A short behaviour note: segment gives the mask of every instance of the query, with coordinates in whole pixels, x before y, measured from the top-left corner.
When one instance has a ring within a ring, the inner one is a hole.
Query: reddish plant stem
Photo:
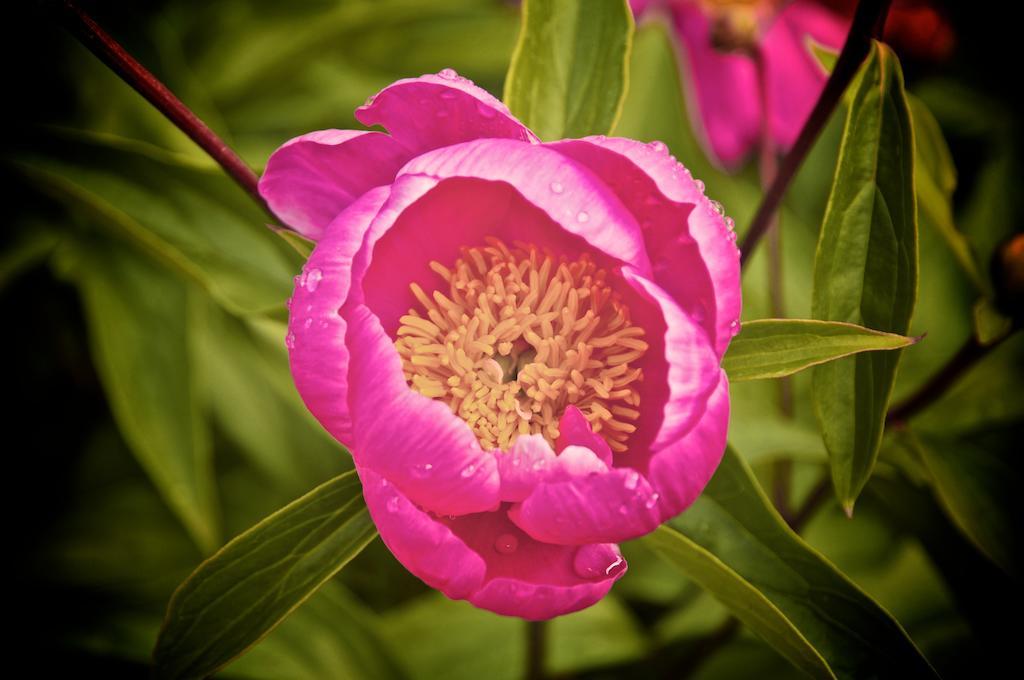
[[[817,138],[837,106],[843,93],[856,74],[870,50],[871,40],[879,34],[887,16],[890,0],[860,0],[848,36],[831,74],[824,88],[793,146],[783,159],[779,170],[765,194],[741,243],[741,265],[746,263],[757,244],[770,228],[775,214],[788,187]]]
[[[942,368],[937,371],[928,381],[909,397],[890,408],[886,416],[886,427],[901,427],[912,417],[935,402],[967,371],[999,345],[1008,335],[989,345],[982,345],[972,333],[961,347]]]
[[[72,0],[65,0],[61,5],[60,16],[63,24],[80,42],[131,86],[217,162],[238,185],[244,190],[269,214],[273,216],[258,191],[258,178],[254,171],[215,133],[161,82],[134,58],[111,36]]]

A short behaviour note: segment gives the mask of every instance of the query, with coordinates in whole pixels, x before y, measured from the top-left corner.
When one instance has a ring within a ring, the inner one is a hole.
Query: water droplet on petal
[[[636,489],[639,482],[640,476],[638,472],[634,471],[630,471],[625,478],[624,483],[624,487],[628,490],[632,490]]]
[[[628,508],[625,504],[621,504],[618,508],[618,513],[621,515],[625,516],[628,512]]]
[[[294,349],[296,342],[294,333],[290,332],[286,335],[285,342],[286,347],[290,350]]]
[[[369,107],[373,105],[374,101],[375,101],[376,95],[374,94],[375,95],[370,95],[364,102],[363,106],[365,107]]]
[[[458,78],[457,72],[453,69],[449,68],[446,68],[437,73],[437,75],[442,78],[446,79],[451,80]]]
[[[725,223],[726,227],[730,230],[734,230],[735,228],[735,222],[733,218],[729,217],[725,217]]]
[[[497,537],[494,546],[495,549],[498,553],[506,555],[514,553],[518,546],[518,538],[512,534],[502,534]]]
[[[286,302],[286,308],[290,310],[292,309],[293,304],[293,300],[292,298],[288,298]]]
[[[470,464],[461,469],[460,476],[463,478],[467,478],[471,476],[476,471],[476,467],[474,464]]]
[[[309,329],[312,325],[313,321],[313,319],[309,317],[308,316],[305,320],[303,325],[305,329]]]
[[[430,475],[430,474],[434,466],[430,463],[424,463],[417,465],[413,466],[413,472],[414,476],[422,479]]]
[[[549,185],[550,190],[555,194],[559,194],[563,193],[564,189],[563,185],[557,181],[553,182]]]
[[[397,496],[392,496],[387,500],[386,504],[386,508],[388,512],[393,513],[397,512],[399,508],[399,500]]]
[[[305,278],[304,285],[309,292],[315,292],[322,278],[322,271],[318,268],[314,268],[305,274]]]
[[[656,492],[651,494],[651,495],[646,502],[644,506],[648,509],[652,509],[657,503],[660,497],[660,495]]]
[[[695,180],[695,184],[698,189],[700,192],[704,192],[705,188],[705,185],[703,181],[698,179],[699,180]]]
[[[654,140],[648,144],[649,148],[659,153],[663,153],[668,149],[665,143],[659,140]]]
[[[616,577],[625,571],[627,567],[626,562],[616,547],[611,544],[589,544],[580,547],[574,556],[573,563],[574,570],[579,577],[587,579],[605,579],[611,577]]]
[[[576,216],[577,221],[581,223],[585,223],[585,222],[589,221],[590,215],[585,211],[579,211]]]
[[[715,200],[711,200],[710,203],[711,207],[720,215],[724,215],[724,209],[723,205],[719,202]]]

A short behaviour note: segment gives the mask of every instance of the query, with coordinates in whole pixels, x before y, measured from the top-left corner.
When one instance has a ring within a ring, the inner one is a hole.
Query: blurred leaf
[[[813,316],[818,319],[848,322],[903,335],[908,331],[917,291],[917,233],[913,173],[913,138],[898,60],[889,48],[877,42],[852,89],[853,94],[832,191],[826,211],[815,260]],[[829,452],[836,493],[848,514],[870,473],[878,454],[887,405],[892,392],[900,351],[865,353],[816,367],[813,376],[815,402],[825,444]]]
[[[902,348],[914,343],[915,339],[890,333],[885,333],[849,323],[794,319],[762,319],[743,323],[740,333],[733,339],[723,360],[723,366],[732,382],[783,377],[813,366],[861,352]]]
[[[260,312],[282,305],[290,293],[292,276],[302,261],[292,249],[265,227],[265,215],[219,170],[204,170],[176,160],[168,153],[145,153],[136,145],[86,139],[64,139],[53,156],[39,151],[19,158],[16,164],[50,193],[74,207],[85,207],[99,225],[209,290],[220,302],[237,311]]]
[[[914,162],[915,170],[914,181],[921,224],[939,232],[959,264],[979,293],[984,293],[990,289],[990,284],[978,266],[968,241],[955,225],[952,207],[953,195],[957,185],[957,175],[952,156],[936,120],[923,102],[912,95],[906,95],[913,129],[915,157]]]
[[[1024,433],[1024,427],[1019,425],[1001,430],[994,429],[958,436],[909,435],[905,439],[924,463],[933,489],[943,509],[959,530],[987,556],[1008,573],[1019,576],[1018,536],[1019,522],[1012,517],[1015,495],[1023,485],[1015,447]]]
[[[973,322],[975,334],[980,344],[988,346],[1002,339],[1012,331],[1013,320],[1003,315],[995,306],[990,298],[980,298],[973,307]]]
[[[0,291],[4,290],[8,283],[40,262],[46,259],[58,244],[60,239],[52,230],[33,223],[14,244],[6,247],[0,256]]]
[[[505,84],[504,100],[514,114],[544,140],[610,133],[620,114],[627,88],[629,59],[633,30],[632,13],[626,0],[523,0],[521,31]]]
[[[187,286],[161,268],[114,243],[82,243],[74,250],[78,259],[72,274],[82,294],[88,322],[92,353],[115,418],[123,436],[160,493],[204,552],[210,553],[219,544],[219,524],[209,432],[199,412],[190,378],[190,359],[187,338]]]
[[[289,499],[314,485],[317,481],[335,476],[351,466],[350,458],[344,449],[315,421],[301,401],[292,381],[284,343],[285,325],[267,321],[258,322],[233,317],[207,298],[197,294],[192,306],[191,340],[195,358],[197,384],[206,407],[227,436],[239,445],[240,450],[265,477],[283,490],[290,491]]]
[[[203,678],[241,654],[267,634],[366,546],[377,533],[361,498],[359,481],[354,470],[327,482],[268,517],[227,544],[204,563],[177,589],[168,606],[166,618],[154,651],[157,676],[164,678]]]
[[[815,677],[933,677],[935,673],[897,622],[855,585],[786,526],[755,481],[749,468],[735,452],[728,449],[713,479],[692,507],[645,539],[687,575],[715,596],[737,617],[801,670]]]
[[[353,680],[395,680],[406,677],[395,661],[384,641],[380,621],[376,615],[358,603],[346,589],[335,582],[327,582],[314,596],[246,654],[219,673],[218,677],[252,680],[320,680],[326,678]]]
[[[520,680],[525,672],[526,623],[520,619],[500,616],[474,607],[466,602],[448,600],[436,592],[387,614],[385,620],[388,638],[411,678],[415,680],[475,680],[482,677],[491,680]],[[551,620],[548,630],[549,654],[546,667],[548,673],[561,675],[637,659],[646,651],[645,640],[631,614],[611,595],[589,608]]]

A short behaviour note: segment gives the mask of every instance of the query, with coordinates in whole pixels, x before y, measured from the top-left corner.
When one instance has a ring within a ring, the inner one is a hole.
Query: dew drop
[[[623,504],[618,507],[618,513],[621,515],[625,516],[628,512],[628,507],[624,504]]]
[[[374,101],[375,101],[376,95],[370,95],[364,102],[363,106],[365,107],[369,107],[373,105]]]
[[[306,288],[310,293],[315,292],[322,278],[322,271],[318,268],[313,268],[306,273],[304,284]]]
[[[666,153],[667,147],[665,143],[659,140],[654,140],[648,144],[649,148],[656,152],[661,153]]]
[[[564,189],[562,184],[556,181],[550,183],[549,187],[552,193],[559,194],[563,193]]]
[[[458,76],[457,72],[453,69],[449,68],[446,68],[437,73],[437,75],[442,78],[449,80],[455,80]]]
[[[303,326],[306,330],[307,329],[311,328],[313,321],[312,317],[307,317],[304,322]]]
[[[580,547],[574,556],[573,563],[574,570],[579,577],[587,579],[603,579],[617,576],[625,570],[627,565],[621,554],[615,547],[607,544],[591,544]]]
[[[386,508],[390,513],[394,513],[398,511],[399,507],[399,501],[397,496],[392,496],[387,500],[386,504]]]
[[[476,471],[476,467],[474,464],[470,464],[461,469],[460,476],[463,478],[467,478],[471,476]]]
[[[286,335],[285,342],[286,347],[290,350],[295,348],[296,341],[294,333],[290,332]]]
[[[638,472],[634,471],[630,471],[627,475],[624,481],[624,487],[628,490],[635,490],[639,482],[640,476]]]
[[[578,222],[583,223],[587,222],[590,218],[589,214],[585,211],[581,211],[577,213],[576,218]]]
[[[705,183],[701,180],[697,179],[696,181],[695,179],[695,184],[698,189],[700,192],[704,192],[705,188]]]
[[[725,211],[723,205],[719,202],[715,200],[711,200],[710,203],[711,207],[720,215],[724,215]]]
[[[502,534],[497,537],[493,548],[500,554],[508,555],[514,553],[518,546],[518,539],[515,535],[509,534]]]
[[[660,497],[660,496],[657,492],[653,492],[646,502],[644,506],[648,509],[652,509],[657,503]]]
[[[727,228],[731,231],[735,229],[735,222],[733,218],[729,217],[725,217],[725,223]]]
[[[423,478],[428,476],[433,468],[433,465],[430,463],[424,463],[413,467],[413,472],[416,477]]]
[[[736,242],[738,237],[736,232],[731,230],[730,229],[727,236],[728,240],[732,242]]]
[[[292,309],[293,304],[293,300],[292,298],[288,298],[286,302],[286,308],[290,310]]]

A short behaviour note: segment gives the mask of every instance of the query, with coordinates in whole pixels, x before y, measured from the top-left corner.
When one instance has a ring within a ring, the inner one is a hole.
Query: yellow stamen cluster
[[[635,384],[642,379],[642,369],[632,366],[647,350],[643,329],[630,323],[629,311],[608,284],[606,271],[598,268],[587,254],[572,262],[540,252],[534,245],[518,244],[511,249],[497,239],[488,239],[485,247],[465,248],[451,269],[435,261],[429,267],[447,282],[447,294],[435,289],[429,296],[415,282],[409,287],[423,309],[412,309],[401,319],[396,344],[408,384],[423,395],[443,400],[468,423],[484,448],[509,448],[519,434],[539,433],[553,443],[558,436],[558,422],[567,405],[575,404],[615,452],[622,452],[639,416],[639,396]]]

